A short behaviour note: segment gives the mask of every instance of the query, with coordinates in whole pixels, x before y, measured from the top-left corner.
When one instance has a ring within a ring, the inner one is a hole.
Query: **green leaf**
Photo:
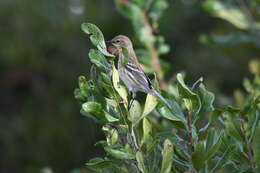
[[[149,114],[151,113],[158,103],[157,98],[150,94],[147,94],[146,100],[145,103],[144,110],[141,116],[134,124],[135,127],[144,117],[145,117]]]
[[[177,75],[178,87],[179,93],[180,95],[183,99],[186,107],[189,111],[197,113],[200,107],[200,102],[198,97],[197,94],[193,93],[186,85],[184,82],[184,80],[182,74],[178,73]]]
[[[254,115],[255,115],[255,120],[254,121],[251,129],[250,132],[249,142],[251,142],[255,135],[256,129],[258,126],[260,119],[260,111],[256,111]]]
[[[137,165],[139,169],[142,173],[146,173],[147,172],[146,169],[144,161],[144,159],[143,155],[141,151],[137,151],[136,155]]]
[[[78,88],[77,87],[74,91],[74,95],[75,99],[82,101],[86,100],[85,99],[85,98],[82,94],[80,89]]]
[[[89,94],[89,89],[88,89],[90,86],[89,82],[88,82],[84,76],[79,76],[78,80],[80,92],[81,92],[82,96],[86,98],[89,97],[90,93]]]
[[[223,112],[222,110],[216,109],[210,114],[209,120],[211,124],[212,123],[216,122]]]
[[[115,67],[114,64],[112,65],[113,67],[112,77],[113,85],[115,89],[123,100],[127,103],[127,92],[126,88],[122,85],[120,84],[120,80],[119,76],[118,71]]]
[[[256,164],[258,168],[257,170],[260,171],[260,146],[259,148],[260,144],[260,126],[258,123],[258,127],[257,125],[255,136],[253,140],[253,144],[252,147],[253,145],[254,158],[256,162]]]
[[[54,173],[52,169],[48,167],[44,167],[46,168],[42,168],[40,172],[41,173]]]
[[[160,108],[158,108],[159,113],[165,118],[169,120],[176,121],[178,121],[184,124],[186,123],[186,120],[180,106],[179,105],[176,101],[172,100],[170,102],[172,109],[173,110],[169,110],[168,107],[164,106]]]
[[[244,137],[242,131],[240,127],[240,123],[237,121],[227,120],[226,122],[225,120],[225,125],[227,134],[231,136],[237,140],[241,141],[242,143],[244,139]]]
[[[101,84],[102,86],[106,91],[109,95],[108,97],[111,98],[115,97],[114,96],[114,90],[111,78],[112,72],[112,70],[110,74],[110,71],[108,74],[103,72],[100,73]],[[116,104],[115,100],[114,101]]]
[[[222,143],[223,132],[221,129],[221,131],[211,128],[213,129],[210,129],[207,135],[206,142],[206,154],[207,154],[206,158],[209,159],[215,156],[217,153]]]
[[[159,21],[158,20],[161,16],[163,12],[164,11],[165,11],[168,6],[168,2],[165,0],[157,0],[157,2],[156,0],[152,6],[151,11],[149,14],[151,18],[155,21]]]
[[[142,112],[140,103],[136,100],[135,99],[132,103],[131,107],[129,111],[129,115],[128,119],[134,124],[139,120],[141,116],[141,112]]]
[[[101,52],[97,50],[92,49],[89,51],[89,55],[88,53],[91,62],[97,66],[98,68],[99,69],[104,72],[109,72],[111,68],[103,54],[101,54]]]
[[[81,28],[85,33],[90,34],[91,34],[90,39],[93,44],[97,47],[99,51],[103,53],[105,56],[114,57],[114,55],[113,55],[108,52],[107,51],[106,45],[104,39],[104,37],[101,31],[96,25],[89,23],[83,23],[81,26]]]
[[[106,102],[106,104],[115,108],[117,107],[117,102],[113,99],[105,98]]]
[[[216,162],[214,166],[209,172],[210,173],[215,173],[217,169],[222,168],[220,167],[224,167],[224,165],[227,161],[227,157],[229,156],[230,152],[230,147],[231,149],[230,144],[229,146],[225,148],[225,150],[221,156],[221,157],[216,159],[217,162]]]
[[[99,158],[95,158],[91,159],[87,164],[86,162],[87,167],[93,170],[99,171],[105,169],[109,168],[114,166],[114,165],[113,161],[107,159]]]
[[[112,156],[113,157],[117,159],[123,160],[134,159],[135,159],[135,155],[127,149],[123,148],[113,148],[108,146],[104,148],[106,152]]]
[[[126,2],[119,0],[114,0],[116,7],[117,10],[124,16],[128,18],[131,18],[132,14],[131,8],[129,7],[128,2]]]
[[[227,7],[225,4],[218,0],[207,0],[204,4],[203,3],[204,7],[208,12],[217,17],[225,20],[229,22],[238,28],[243,29],[249,29],[250,25],[250,21],[246,15],[238,8],[232,7]]]
[[[163,131],[158,133],[157,132],[156,137],[157,137],[161,140],[163,140],[168,139],[174,143],[179,143],[185,141],[177,135],[175,131]]]
[[[249,79],[245,78],[243,81],[243,85],[246,90],[246,91],[250,93],[254,91],[254,89]]]
[[[241,126],[241,122],[242,124],[241,120],[240,120],[234,116],[237,112],[237,110],[233,109],[230,107],[224,114],[224,116],[226,119],[224,123],[225,125],[226,133],[234,138],[239,141],[244,142],[245,138],[245,137],[242,131]]]
[[[170,140],[166,139],[164,142],[163,146],[164,146],[162,153],[162,163],[160,173],[169,173],[171,172],[173,157],[173,146]]]
[[[89,96],[90,96],[90,92],[89,89],[90,85],[89,83],[84,76],[79,76],[78,81],[79,88],[76,88],[74,91],[74,95],[76,99],[82,101],[86,101]]]
[[[248,164],[248,159],[246,154],[243,150],[242,152],[239,148],[242,146],[239,146],[238,142],[237,145],[233,145],[233,149],[231,153],[229,155],[229,159],[235,162],[237,162],[241,164]]]
[[[206,160],[206,152],[204,146],[204,144],[201,140],[200,142],[196,144],[195,149],[195,150],[192,155],[192,161],[193,165],[197,171],[201,170],[203,167]]]
[[[118,134],[117,130],[113,128],[109,128],[111,129],[108,129],[107,139],[107,143],[110,145],[115,145],[117,143],[119,135]]]
[[[254,60],[250,60],[248,66],[249,64],[249,71],[256,76],[259,75],[260,75],[260,60],[252,59]]]
[[[240,114],[240,110],[231,106],[227,106],[226,111],[227,112],[231,115],[234,116],[236,116]]]
[[[213,110],[213,104],[214,98],[214,94],[206,90],[205,86],[202,84],[201,84],[198,89],[198,95],[201,101],[201,106],[199,110],[199,112],[196,117],[194,121],[195,124],[197,120],[205,118],[207,112]]]
[[[102,147],[102,148],[108,145],[107,141],[103,140],[97,142],[93,145],[96,147]]]
[[[102,121],[103,123],[105,120],[105,116],[103,110],[101,106],[101,104],[98,104],[100,103],[89,101],[91,102],[87,102],[83,104],[82,105],[82,109],[85,110],[83,111],[92,115],[98,120]]]
[[[146,151],[146,153],[148,153],[152,151],[154,148],[155,150],[155,148],[160,141],[157,137],[156,139],[155,139],[150,143],[148,144],[146,148],[147,148]]]
[[[145,25],[145,20],[143,10],[141,7],[136,4],[132,2],[128,1],[115,0],[116,7],[121,14],[122,14],[131,20],[134,27],[134,29],[138,36],[139,40],[147,46],[151,41],[154,41],[154,39],[153,35],[151,36],[152,28],[148,25]]]
[[[152,128],[152,126],[147,118],[144,118],[143,121],[143,137],[141,143],[142,146],[151,136]]]
[[[142,117],[144,117],[150,113],[151,113],[154,108],[156,107],[157,103],[158,103],[157,98],[150,94],[147,94],[146,100],[145,103],[144,110],[142,114]]]
[[[105,113],[105,117],[107,121],[112,123],[115,122],[119,121],[119,119],[114,117],[114,116],[111,115],[107,112],[103,112]]]

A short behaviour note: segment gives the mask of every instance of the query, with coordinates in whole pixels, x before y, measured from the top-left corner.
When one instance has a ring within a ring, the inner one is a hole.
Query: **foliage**
[[[144,64],[144,68],[146,72],[155,72],[157,75],[160,83],[164,83],[164,74],[168,71],[168,67],[169,67],[166,63],[160,62],[159,55],[163,55],[169,52],[169,45],[166,44],[163,36],[159,35],[158,25],[159,25],[158,21],[162,15],[163,11],[169,6],[167,0],[160,0],[154,1],[150,0],[144,1],[140,0],[134,1],[115,0],[115,4],[117,8],[120,13],[131,21],[135,32],[137,37],[144,47],[145,48],[136,50],[141,62]],[[160,67],[163,65],[163,68]]]
[[[97,1],[89,0],[70,0],[66,1],[54,0],[0,0],[1,36],[0,58],[1,98],[0,102],[1,150],[0,172],[25,173],[31,173],[40,172],[41,168],[48,167],[55,172],[68,172],[77,167],[81,173],[89,172],[84,165],[84,161],[97,156],[104,156],[104,148],[93,146],[94,142],[105,138],[99,124],[93,122],[93,120],[79,115],[79,105],[72,98],[72,92],[75,87],[75,77],[82,73],[89,81],[90,62],[86,51],[92,46],[90,41],[86,40],[87,36],[79,28],[83,20],[92,21],[99,25],[108,40],[118,33],[127,35],[133,40],[136,52],[146,70],[151,76],[155,71],[151,63],[151,50],[141,41],[136,29],[132,27],[132,18],[123,18],[114,3],[110,0]],[[245,29],[238,28],[230,22],[217,16],[209,9],[204,6],[205,0],[168,0],[164,1],[154,0],[145,0],[153,3],[141,6],[143,0],[123,0],[114,2],[130,2],[147,14],[150,27],[155,38],[154,47],[157,52],[161,68],[157,74],[157,78],[161,80],[160,72],[165,80],[170,82],[175,80],[177,71],[185,71],[185,83],[192,84],[194,80],[202,75],[207,89],[214,92],[215,96],[214,106],[219,107],[236,104],[239,109],[243,107],[246,95],[240,81],[247,76],[252,82],[253,76],[249,73],[247,64],[250,60],[250,68],[259,57],[259,30],[251,27],[252,19],[256,24],[260,17],[259,0],[218,0],[225,9],[236,9],[250,20],[250,26]],[[156,24],[152,23],[159,9],[160,14]],[[147,110],[140,99],[140,103],[133,103]],[[175,86],[169,85],[168,91],[172,93]],[[158,125],[162,121],[155,121],[151,126]],[[146,138],[142,139],[143,143],[150,139],[148,134]],[[170,46],[160,46],[161,40],[165,44]],[[90,93],[86,93],[82,99],[90,96]],[[253,146],[260,144],[255,139]],[[160,10],[160,3],[165,9]],[[167,116],[175,120],[177,117]],[[156,3],[157,8],[151,8]],[[167,54],[160,53],[161,51],[168,52]],[[148,112],[148,118],[153,114]],[[196,122],[201,124],[201,118]],[[150,133],[148,127],[145,133]],[[134,116],[133,121],[139,116]],[[240,5],[242,1],[246,5]],[[177,106],[176,111],[180,113]],[[233,99],[233,92],[236,99]],[[143,26],[142,22],[139,26]]]
[[[259,146],[260,94],[259,60],[251,63],[250,67],[255,76],[252,82],[247,79],[244,82],[244,86],[247,92],[247,97],[240,93],[244,97],[237,97],[237,102],[241,103],[239,108],[235,108],[231,106],[226,106],[222,109],[214,108],[214,101],[215,97],[213,93],[207,90],[201,79],[194,83],[192,88],[187,86],[182,74],[177,74],[175,82],[169,85],[170,91],[163,91],[164,98],[167,98],[172,107],[171,111],[164,105],[149,95],[147,95],[144,107],[144,109],[136,99],[129,110],[128,108],[129,100],[126,99],[130,94],[121,83],[112,58],[105,59],[106,51],[103,34],[94,24],[87,23],[82,25],[82,30],[88,34],[92,33],[91,37],[98,39],[93,43],[99,50],[91,50],[89,56],[90,59],[93,64],[91,68],[91,77],[88,81],[84,76],[79,76],[79,87],[75,91],[75,97],[82,103],[81,114],[91,118],[102,125],[102,129],[106,136],[106,140],[97,142],[96,146],[103,147],[107,155],[103,158],[95,158],[90,160],[86,165],[91,169],[97,172],[130,172],[155,173],[159,172],[163,173],[174,172],[192,172],[211,173],[229,168],[235,172],[258,172],[260,167],[259,162],[260,155]],[[101,48],[97,46],[103,44]]]
[[[206,0],[203,4],[204,9],[209,13],[214,16],[222,19],[232,24],[237,30],[233,33],[219,34],[208,36],[211,41],[221,44],[226,44],[228,43],[233,44],[237,44],[245,42],[249,42],[255,44],[258,48],[260,45],[259,38],[260,26],[260,22],[257,21],[260,15],[259,10],[259,1],[255,0],[244,2],[243,0],[239,0],[227,2],[225,2],[218,0]]]

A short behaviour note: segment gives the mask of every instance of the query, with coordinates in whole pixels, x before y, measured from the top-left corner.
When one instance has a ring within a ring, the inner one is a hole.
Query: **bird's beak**
[[[114,41],[110,40],[106,41],[107,45],[110,46],[108,45],[112,46],[117,47],[117,46]]]
[[[104,41],[108,44],[112,44],[112,40],[107,40],[109,41]]]

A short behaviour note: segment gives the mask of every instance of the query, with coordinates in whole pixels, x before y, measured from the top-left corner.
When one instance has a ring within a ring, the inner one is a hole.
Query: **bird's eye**
[[[116,40],[116,43],[120,43],[120,40]]]

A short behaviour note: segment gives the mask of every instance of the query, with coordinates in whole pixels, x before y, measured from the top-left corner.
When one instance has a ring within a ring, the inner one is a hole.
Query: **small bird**
[[[122,35],[115,36],[111,41],[107,41],[113,46],[109,48],[108,47],[108,51],[118,57],[118,66],[117,66],[121,80],[122,80],[128,89],[132,94],[132,99],[135,99],[136,95],[138,91],[151,94],[152,95],[158,98],[171,109],[171,107],[167,100],[162,97],[161,94],[156,91],[153,87],[150,80],[144,72],[139,63],[134,50],[133,47],[131,40],[126,36]],[[124,54],[123,49],[127,50],[127,53],[128,57],[125,57],[125,52]]]

